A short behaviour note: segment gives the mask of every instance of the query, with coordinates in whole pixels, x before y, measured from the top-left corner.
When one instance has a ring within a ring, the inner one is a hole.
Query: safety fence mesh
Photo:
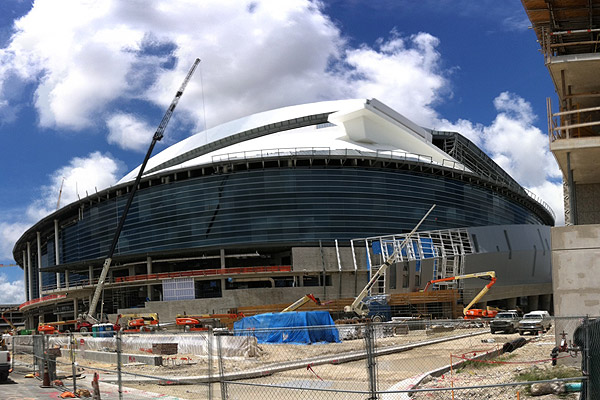
[[[501,330],[490,328],[489,321],[441,320],[405,320],[392,322],[308,327],[289,327],[223,331],[131,333],[108,332],[21,336],[6,338],[14,373],[31,374],[41,382],[84,397],[98,392],[102,399],[247,399],[251,398],[270,399],[524,399],[545,395],[544,399],[600,399],[600,318],[549,318],[538,327],[519,332],[518,327]]]

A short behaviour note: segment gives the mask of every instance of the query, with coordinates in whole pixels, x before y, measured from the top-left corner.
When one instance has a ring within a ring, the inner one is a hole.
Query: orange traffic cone
[[[39,387],[44,388],[52,388],[51,383],[50,385],[50,380],[48,368],[46,362],[44,362],[44,369],[42,385]]]

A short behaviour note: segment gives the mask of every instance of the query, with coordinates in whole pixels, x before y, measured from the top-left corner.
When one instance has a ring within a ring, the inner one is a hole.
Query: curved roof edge
[[[184,162],[235,143],[270,134],[283,129],[290,129],[319,123],[320,119],[325,116],[323,123],[327,121],[326,115],[346,109],[353,109],[367,103],[368,99],[352,99],[348,100],[327,101],[297,105],[280,108],[257,113],[215,126],[195,134],[165,149],[151,158],[148,162],[144,176]],[[140,165],[122,178],[118,183],[123,183],[134,179],[139,171]],[[311,121],[302,125],[302,119]]]

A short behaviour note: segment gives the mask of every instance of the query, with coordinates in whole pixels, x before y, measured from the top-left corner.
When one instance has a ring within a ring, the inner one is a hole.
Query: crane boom
[[[363,301],[371,289],[379,278],[394,261],[401,250],[407,243],[410,238],[417,230],[423,222],[433,210],[437,206],[434,203],[429,210],[422,218],[419,222],[405,238],[401,244],[395,249],[392,255],[388,257],[371,278],[367,284],[354,300],[352,304],[343,308],[345,312],[354,312],[360,316],[365,316],[369,312],[368,307]]]
[[[116,246],[130,207],[140,182],[147,163],[150,157],[156,143],[162,139],[165,130],[177,104],[194,72],[200,61],[198,57],[193,64],[162,119],[154,135],[151,143],[145,157],[129,195],[127,201],[116,230],[101,272],[88,312],[84,317],[94,322],[98,322],[94,316],[99,299],[104,287],[106,276],[110,267]]]

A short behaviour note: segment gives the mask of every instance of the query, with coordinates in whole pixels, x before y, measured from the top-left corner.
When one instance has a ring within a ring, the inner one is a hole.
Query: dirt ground
[[[364,392],[369,390],[368,368],[365,359],[341,364],[306,365],[300,368],[226,385],[229,399],[263,398],[310,399],[357,399],[365,396],[353,392]],[[411,350],[378,357],[376,365],[379,391],[408,389],[409,385],[402,387],[400,382],[457,361],[464,355],[468,358],[501,348],[503,344],[519,338],[519,334],[487,334],[449,341]],[[550,353],[555,344],[554,331],[538,337],[525,336],[531,342],[500,359],[503,363],[491,364],[474,362],[456,372],[446,373],[419,386],[423,388],[470,386],[514,382],[516,375],[530,370],[551,368]],[[328,354],[332,355],[364,349],[364,339],[335,344],[306,346],[288,345],[261,345],[261,356],[253,360],[228,360],[223,364],[224,372],[238,371],[296,359],[304,359]],[[208,385],[162,386],[152,382],[136,383],[127,382],[129,386],[189,399],[209,398]],[[462,391],[455,391],[455,398],[476,399],[486,398],[503,399],[516,399],[519,390],[519,398],[530,398],[525,386],[506,388],[492,388]],[[377,339],[378,349],[449,335],[427,335],[422,330],[408,335]],[[194,366],[166,367],[131,366],[126,371],[158,372],[170,367],[173,374],[179,375],[193,371],[206,374],[206,359]],[[426,392],[413,395],[414,399],[448,399],[450,393],[446,391],[441,393]],[[559,364],[570,365],[577,368],[581,361],[567,356],[559,360]],[[542,399],[575,399],[577,395],[572,394],[566,397],[547,395]],[[220,397],[220,386],[214,383],[212,395],[216,398]],[[388,394],[386,400],[407,398],[398,394]],[[243,385],[243,383],[270,385],[269,387]],[[293,390],[277,388],[277,386],[293,387]],[[328,391],[314,391],[310,389],[323,389]]]
[[[206,356],[183,354],[164,357],[163,366],[152,366],[137,364],[126,364],[122,367],[124,386],[178,397],[182,399],[198,399],[221,398],[221,390],[226,390],[229,399],[268,398],[297,399],[363,399],[369,388],[369,371],[366,359],[342,363],[335,363],[335,356],[365,351],[365,339],[357,339],[334,343],[310,345],[260,344],[256,357],[224,358],[220,366],[216,357],[212,361],[212,377],[218,377],[221,369],[224,374],[255,370],[265,371],[262,377],[235,381],[222,387],[218,382],[212,384],[164,385],[165,377],[207,377],[209,360]],[[406,335],[376,338],[376,346],[378,350],[462,334],[483,334],[447,341],[376,357],[377,390],[381,391],[406,390],[416,383],[410,379],[458,361],[463,357],[468,359],[502,348],[503,344],[519,338],[518,334],[490,334],[487,328],[465,328],[428,335],[424,330],[411,331]],[[540,336],[524,336],[531,341],[524,346],[494,359],[495,363],[470,362],[464,367],[435,378],[428,377],[418,388],[459,387],[514,382],[516,375],[536,369],[551,369],[550,353],[555,344],[554,330]],[[522,399],[531,398],[524,386],[503,388],[485,388],[474,390],[454,390],[455,399]],[[116,366],[78,359],[77,364],[87,375],[98,369],[116,370]],[[450,391],[439,392],[423,392],[412,395],[416,399],[452,399]],[[572,366],[577,369],[581,361],[561,352],[559,364]],[[294,369],[272,373],[268,370],[294,361],[302,361]],[[576,394],[561,396],[547,395],[539,398],[546,400],[578,398]],[[315,357],[334,356],[333,362],[322,364],[312,362]],[[61,356],[58,368],[70,370],[70,360]],[[382,399],[388,400],[409,398],[402,394],[385,394]],[[101,372],[101,377],[114,383],[114,373]]]

